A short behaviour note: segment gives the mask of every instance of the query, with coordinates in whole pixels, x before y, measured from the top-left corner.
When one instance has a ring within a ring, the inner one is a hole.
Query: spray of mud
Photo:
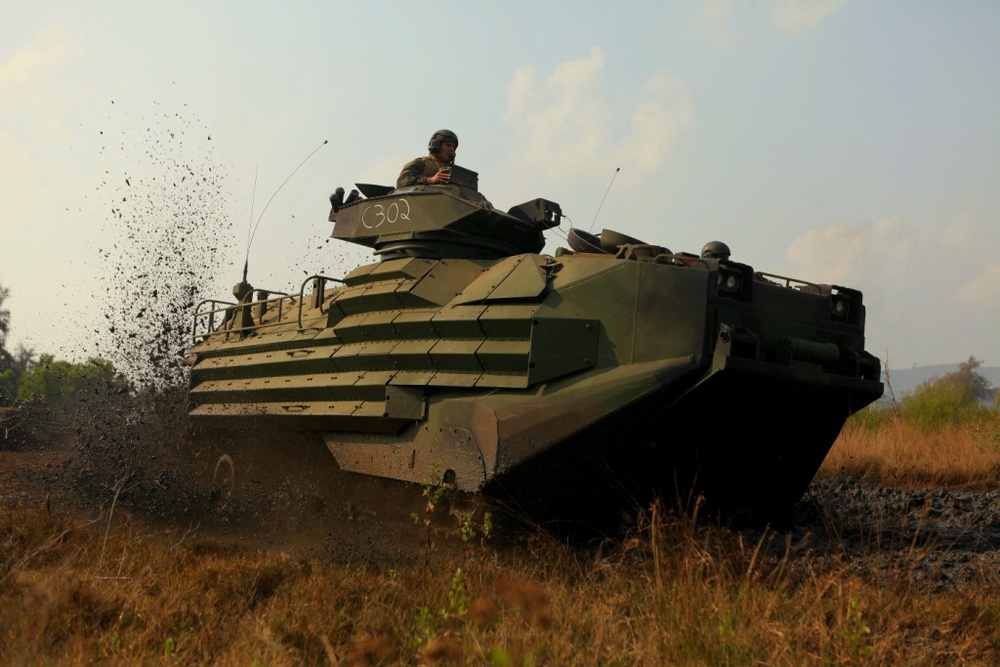
[[[210,130],[188,116],[177,113],[165,113],[149,120],[144,130],[123,135],[119,144],[101,150],[121,152],[126,167],[122,173],[109,172],[102,186],[109,208],[109,227],[114,233],[109,247],[99,249],[108,291],[101,295],[107,326],[97,351],[137,384],[160,389],[186,382],[184,368],[178,363],[187,345],[193,311],[205,288],[215,290],[220,267],[235,265],[237,235],[227,214],[231,197],[227,181],[228,169],[215,158]]]
[[[64,422],[70,427],[78,454],[67,472],[81,502],[106,513],[127,511],[154,524],[189,531],[199,537],[357,562],[427,558],[432,551],[483,529],[467,499],[448,493],[429,498],[421,487],[342,473],[316,433],[195,429],[187,418],[188,369],[180,363],[189,346],[194,311],[204,298],[227,298],[228,286],[238,280],[243,261],[243,234],[231,221],[230,171],[215,154],[210,131],[189,113],[163,113],[137,119],[115,107],[103,150],[108,163],[121,165],[107,170],[99,194],[107,201],[110,238],[99,249],[106,289],[95,296],[107,322],[95,352],[111,362],[127,383],[109,382],[66,406]]]
[[[104,141],[99,158],[106,167],[98,195],[106,202],[108,215],[97,253],[104,290],[92,296],[105,319],[94,352],[112,363],[125,382],[111,383],[75,400],[69,416],[80,451],[74,477],[84,498],[124,504],[162,513],[172,513],[177,502],[165,494],[175,481],[192,475],[182,445],[189,438],[184,411],[187,372],[180,362],[189,343],[190,322],[203,289],[214,290],[219,264],[234,264],[236,237],[227,213],[230,198],[226,169],[215,156],[210,131],[188,112],[131,112],[120,104],[110,106],[107,127],[100,129]]]

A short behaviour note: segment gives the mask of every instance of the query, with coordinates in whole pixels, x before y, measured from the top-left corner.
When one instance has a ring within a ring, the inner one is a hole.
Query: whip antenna
[[[277,189],[268,201],[250,232],[248,239],[245,261],[244,274],[244,282],[246,277],[247,268],[250,248],[257,229],[268,207],[283,187],[312,156],[329,142],[325,140],[315,149],[300,163]],[[255,177],[254,194],[256,187],[256,171]],[[251,208],[251,223],[253,213]]]
[[[617,167],[614,173],[607,189],[603,197],[590,227],[588,231],[592,231],[593,227],[600,212],[604,202],[611,188],[616,177],[618,172],[620,171],[620,167]]]
[[[248,227],[248,238],[242,282],[246,282],[248,267],[248,261],[249,251],[252,239],[253,221],[256,187],[258,178],[259,166],[259,162],[255,166],[255,175],[252,193],[250,216]]]

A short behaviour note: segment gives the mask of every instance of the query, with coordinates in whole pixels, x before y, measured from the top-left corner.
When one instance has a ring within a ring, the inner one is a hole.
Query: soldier
[[[412,160],[404,166],[397,180],[396,187],[400,188],[415,185],[438,184],[446,184],[450,182],[451,174],[451,166],[454,162],[458,144],[457,135],[450,130],[442,129],[433,134],[428,145],[429,155]]]

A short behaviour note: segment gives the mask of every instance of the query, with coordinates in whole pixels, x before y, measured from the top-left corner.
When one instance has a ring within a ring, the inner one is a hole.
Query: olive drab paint
[[[195,320],[190,397],[192,418],[216,425],[246,426],[256,421],[318,432],[343,470],[423,484],[444,479],[461,490],[487,493],[500,488],[524,497],[572,501],[595,494],[602,483],[627,488],[631,498],[663,492],[698,494],[719,511],[765,520],[781,514],[801,496],[849,415],[882,396],[879,360],[864,350],[865,312],[860,291],[761,273],[738,261],[678,253],[611,230],[595,235],[571,229],[568,248],[543,256],[544,231],[561,223],[560,206],[540,198],[501,212],[475,189],[475,173],[455,167],[458,177],[449,185],[400,188],[358,184],[363,196],[332,198],[333,237],[372,248],[380,259],[341,278],[312,276],[293,294],[250,289],[239,303],[205,302]]]

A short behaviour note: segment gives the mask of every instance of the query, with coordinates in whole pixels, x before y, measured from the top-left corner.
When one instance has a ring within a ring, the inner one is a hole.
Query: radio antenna
[[[250,248],[257,229],[266,211],[270,204],[285,185],[310,158],[324,146],[329,142],[325,139],[321,144],[308,155],[291,173],[280,185],[268,201],[257,220],[256,224],[252,228],[249,233],[244,265],[243,280],[246,281]],[[257,173],[255,169],[254,194],[254,199],[256,189]],[[252,201],[251,214],[251,224],[253,220],[253,203]]]
[[[259,162],[255,166],[255,174],[252,193],[250,216],[248,226],[248,233],[247,248],[244,265],[242,282],[246,282],[248,267],[248,261],[249,251],[252,240],[253,222],[253,218],[255,202],[256,189],[259,169]]]
[[[616,177],[618,172],[620,171],[620,167],[617,167],[614,173],[607,189],[603,197],[590,227],[587,231],[592,232],[594,225],[603,205]]]

